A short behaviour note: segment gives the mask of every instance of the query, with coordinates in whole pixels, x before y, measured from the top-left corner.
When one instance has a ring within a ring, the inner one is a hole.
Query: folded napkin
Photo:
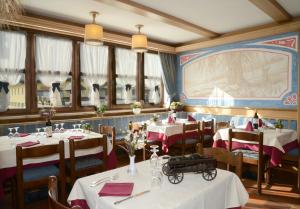
[[[18,137],[25,137],[31,135],[28,133],[18,133]]]
[[[168,123],[170,124],[174,124],[175,122],[173,117],[171,116],[169,116],[168,119]]]
[[[100,196],[130,196],[132,192],[134,184],[135,183],[105,183],[105,184],[102,188],[98,194]]]
[[[67,138],[70,139],[74,139],[72,140],[82,139],[85,137],[83,136],[71,136]]]
[[[190,115],[188,115],[188,121],[196,121],[196,119]]]
[[[35,145],[40,144],[40,142],[38,141],[34,142],[32,141],[28,141],[26,142],[17,144],[17,146],[26,147],[34,146]]]
[[[248,131],[254,131],[253,126],[251,121],[249,121],[246,126],[245,130]]]

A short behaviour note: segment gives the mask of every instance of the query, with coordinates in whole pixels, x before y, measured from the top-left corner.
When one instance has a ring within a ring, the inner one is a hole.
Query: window
[[[98,106],[101,104],[107,104],[108,98],[108,86],[107,82],[108,62],[108,46],[94,46],[81,43],[80,46],[80,53],[81,79],[81,105],[85,106],[89,105]]]
[[[162,87],[161,84],[162,68],[160,59],[159,55],[150,53],[145,53],[144,56],[144,76],[145,82],[144,80],[145,92],[144,97],[145,103],[149,103],[158,104],[161,102],[161,91]]]
[[[134,52],[130,50],[126,49],[116,48],[115,54],[116,60],[116,104],[129,104],[135,101],[136,101],[137,96],[136,87],[136,83],[137,61],[137,54]]]
[[[70,40],[56,38],[37,35],[36,38],[36,54],[35,58],[36,66],[37,92],[37,99],[39,108],[52,106],[57,107],[67,107],[72,105],[72,78],[70,74],[72,65],[72,41]]]
[[[0,112],[3,112],[9,109],[22,109],[26,108],[25,99],[25,94],[21,93],[25,87],[25,69],[26,47],[26,36],[24,33],[5,31],[0,31]],[[22,91],[18,90],[22,88]]]

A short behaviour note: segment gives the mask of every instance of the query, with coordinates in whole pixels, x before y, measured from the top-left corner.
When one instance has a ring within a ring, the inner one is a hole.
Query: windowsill
[[[131,109],[124,109],[120,110],[112,110],[106,111],[102,117],[96,115],[95,111],[80,112],[62,113],[56,113],[54,119],[51,121],[59,121],[66,120],[70,121],[87,120],[96,120],[102,118],[104,119],[109,118],[116,118],[122,116],[130,116],[134,115]],[[8,116],[4,116],[0,118],[0,124],[4,125],[7,124],[19,124],[17,123],[27,124],[40,122],[44,122],[44,118],[43,120],[38,113],[33,115],[26,115]],[[142,109],[142,113],[138,115],[146,115],[156,113],[160,113],[165,112],[169,109],[167,108],[145,108],[147,109]]]

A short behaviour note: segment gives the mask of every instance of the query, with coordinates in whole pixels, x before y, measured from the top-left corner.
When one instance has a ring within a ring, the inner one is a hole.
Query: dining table
[[[264,154],[270,156],[270,166],[273,167],[279,165],[281,162],[282,155],[294,149],[299,149],[298,140],[298,136],[297,131],[290,129],[261,128],[257,130],[249,131],[253,133],[263,132],[263,150]],[[229,132],[229,128],[218,129],[213,138],[214,140],[213,147],[219,147],[228,148]],[[239,149],[246,149],[250,150],[257,151],[259,147],[258,142],[252,142],[234,139],[232,141],[232,150]],[[247,131],[243,128],[234,128],[233,131]]]
[[[162,144],[162,150],[166,153],[168,153],[169,147],[177,142],[177,141],[182,140],[183,132],[183,124],[195,123],[195,121],[189,121],[186,119],[175,119],[177,120],[173,123],[169,123],[165,120],[162,121],[157,123],[149,122],[149,124],[147,127],[147,140],[154,141],[160,141]],[[188,137],[195,138],[196,136],[197,138],[199,133],[192,131],[188,133]]]
[[[0,136],[0,201],[4,196],[3,187],[3,183],[9,179],[15,176],[16,172],[16,146],[24,145],[24,148],[34,146],[40,146],[52,144],[58,144],[60,140],[64,140],[65,158],[66,159],[70,158],[69,145],[69,139],[73,138],[77,140],[83,140],[95,138],[101,138],[104,136],[95,132],[85,132],[78,130],[65,129],[65,131],[57,133],[53,133],[51,137],[46,137],[46,134],[44,132],[34,133],[19,133],[14,137],[4,136]],[[76,157],[91,155],[96,154],[107,154],[107,159],[106,166],[109,170],[116,167],[116,156],[113,147],[111,139],[107,138],[107,153],[103,153],[103,147],[98,147],[85,150],[76,150]],[[59,155],[51,155],[51,156],[35,158],[25,159],[23,162],[24,167],[30,167],[47,165],[50,163],[55,163],[59,159]]]
[[[188,209],[219,209],[240,208],[248,202],[249,196],[245,188],[236,174],[229,171],[218,169],[216,178],[211,181],[205,181],[200,173],[185,173],[182,183],[177,184],[173,184],[168,181],[168,177],[163,174],[161,183],[159,187],[152,185],[152,168],[149,160],[136,163],[137,173],[131,176],[127,171],[129,166],[126,166],[100,173],[77,179],[70,193],[67,202],[72,206],[78,205],[83,209]],[[133,184],[133,189],[130,197],[120,196],[99,196],[100,192],[106,183],[128,183]],[[111,179],[96,186],[93,185],[93,182],[102,179]],[[113,176],[119,176],[111,180]],[[119,204],[116,203],[121,200]],[[126,200],[122,201],[126,197]]]

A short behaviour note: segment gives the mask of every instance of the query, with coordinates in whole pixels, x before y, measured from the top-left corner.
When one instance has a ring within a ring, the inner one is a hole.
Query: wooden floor
[[[292,186],[284,185],[280,185],[272,186],[268,188],[263,184],[263,194],[259,196],[256,192],[256,181],[251,180],[247,179],[243,179],[243,183],[245,186],[250,196],[249,200],[247,204],[243,209],[258,209],[256,208],[263,209],[300,209],[300,195],[294,191]],[[26,204],[26,209],[47,209],[48,207],[47,199],[43,199],[30,204]],[[0,202],[0,209],[12,209],[11,198],[11,194],[7,193],[3,202]],[[124,158],[119,161],[120,162],[118,166],[122,166],[128,163]]]

